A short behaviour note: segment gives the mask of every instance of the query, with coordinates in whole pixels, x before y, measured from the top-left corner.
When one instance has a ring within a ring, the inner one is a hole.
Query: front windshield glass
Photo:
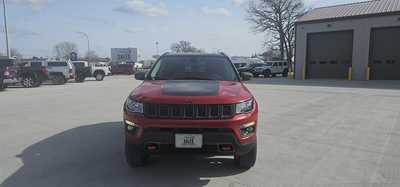
[[[206,56],[171,56],[161,58],[159,62],[155,65],[149,76],[149,80],[209,80],[232,81],[238,81],[237,75],[231,63],[227,59],[222,57]]]

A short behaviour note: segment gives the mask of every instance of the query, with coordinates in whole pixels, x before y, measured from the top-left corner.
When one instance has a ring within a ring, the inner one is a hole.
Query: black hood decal
[[[211,96],[218,95],[219,89],[219,82],[217,81],[205,81],[199,80],[201,81],[195,80],[197,81],[190,80],[192,81],[185,81],[187,80],[182,81],[178,80],[180,81],[165,81],[165,82],[162,88],[162,91],[164,95],[175,96]]]

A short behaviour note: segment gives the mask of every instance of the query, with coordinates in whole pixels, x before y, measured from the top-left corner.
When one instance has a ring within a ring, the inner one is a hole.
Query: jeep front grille
[[[153,118],[176,119],[185,119],[189,120],[192,119],[205,119],[203,120],[212,119],[228,119],[233,117],[235,113],[235,104],[156,104],[144,103],[144,113],[146,117]]]

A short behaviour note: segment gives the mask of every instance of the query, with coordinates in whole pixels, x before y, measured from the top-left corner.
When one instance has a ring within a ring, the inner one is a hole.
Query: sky
[[[59,42],[70,41],[78,45],[79,54],[84,54],[87,50],[86,39],[79,32],[84,32],[89,35],[91,49],[101,56],[110,57],[110,48],[136,47],[139,51],[139,59],[147,59],[157,53],[156,42],[158,42],[160,53],[168,51],[172,43],[182,40],[186,40],[192,42],[194,46],[203,49],[209,52],[222,51],[232,56],[247,56],[264,51],[263,44],[266,35],[262,33],[256,33],[251,30],[251,25],[246,19],[246,8],[249,0],[6,0],[8,9],[8,24],[10,35],[10,46],[19,50],[25,57],[38,56],[49,57],[54,56],[53,46]],[[313,8],[360,1],[362,0],[304,0],[307,8]],[[4,34],[0,32],[0,50],[5,54],[5,39]],[[3,19],[0,20],[0,28],[4,33]],[[3,16],[2,8],[0,12]]]

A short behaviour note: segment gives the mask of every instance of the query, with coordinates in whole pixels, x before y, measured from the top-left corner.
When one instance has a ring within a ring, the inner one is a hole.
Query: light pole
[[[154,44],[156,44],[156,50],[158,56],[159,54],[159,42],[158,41]]]
[[[4,21],[5,36],[6,42],[6,50],[7,56],[9,59],[11,54],[10,53],[9,43],[8,32],[7,18],[6,5],[6,4],[5,0],[3,0],[3,5]]]
[[[84,32],[76,32],[79,34],[83,35],[87,40],[87,48],[88,62],[90,62],[90,42],[88,34]]]

